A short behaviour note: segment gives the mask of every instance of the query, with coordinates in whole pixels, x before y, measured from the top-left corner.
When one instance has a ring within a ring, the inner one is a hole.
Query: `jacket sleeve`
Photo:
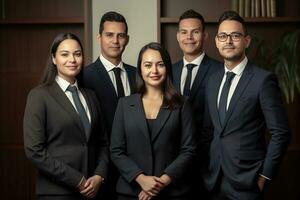
[[[123,108],[123,100],[122,97],[119,101],[116,111],[113,123],[111,137],[111,144],[110,148],[111,154],[111,159],[118,169],[122,177],[126,179],[129,183],[135,180],[136,176],[143,172],[137,165],[134,161],[127,156],[126,149],[126,133],[124,125],[124,116],[125,114]]]
[[[275,75],[272,74],[266,77],[260,92],[260,105],[265,119],[266,125],[271,135],[271,138],[267,149],[267,153],[264,162],[263,168],[261,174],[271,179],[272,179],[278,170],[279,165],[283,155],[287,148],[291,135],[289,127],[287,115],[283,104],[280,89],[277,82]]]
[[[78,171],[61,161],[52,157],[47,150],[46,135],[47,135],[46,131],[47,121],[46,117],[47,109],[44,98],[43,90],[33,89],[29,94],[27,100],[24,116],[23,126],[24,136],[24,143],[25,153],[28,158],[41,173],[45,174],[56,181],[60,182],[73,187],[77,187],[81,179],[84,175]]]
[[[190,169],[194,159],[195,159],[196,153],[196,145],[194,136],[195,132],[194,124],[192,118],[192,112],[191,107],[189,101],[186,100],[183,105],[180,112],[180,122],[181,120],[180,129],[181,133],[178,134],[181,136],[181,143],[180,152],[176,159],[164,170],[166,174],[167,174],[171,177],[172,181],[172,182],[176,182],[183,178],[185,173],[187,173]]]

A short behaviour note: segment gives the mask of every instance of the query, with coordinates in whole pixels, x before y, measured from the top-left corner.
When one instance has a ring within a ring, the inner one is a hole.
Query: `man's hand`
[[[260,190],[262,192],[264,188],[266,180],[264,177],[260,176],[259,175],[257,183]]]

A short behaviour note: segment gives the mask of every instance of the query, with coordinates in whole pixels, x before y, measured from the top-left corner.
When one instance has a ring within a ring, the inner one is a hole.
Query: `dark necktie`
[[[117,67],[113,68],[113,70],[115,77],[117,88],[118,98],[125,96],[124,90],[120,74],[120,71],[121,69]]]
[[[219,116],[222,127],[224,122],[226,116],[227,108],[227,103],[228,95],[232,80],[235,75],[235,73],[231,72],[228,71],[226,74],[226,80],[222,89],[222,90],[219,102]]]
[[[70,86],[72,85],[68,86],[67,90],[71,92],[72,93],[72,97],[77,111],[81,120],[82,123],[84,127],[85,133],[88,139],[90,129],[90,125],[88,117],[86,112],[79,98],[78,91],[77,93],[77,88],[74,86]]]
[[[184,96],[188,96],[190,95],[191,83],[192,73],[192,69],[197,65],[193,64],[188,64],[186,65],[187,69],[187,75],[184,87],[183,94]]]

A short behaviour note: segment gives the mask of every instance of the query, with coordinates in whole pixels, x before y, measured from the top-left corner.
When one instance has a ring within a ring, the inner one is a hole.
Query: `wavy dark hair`
[[[55,78],[57,75],[58,74],[57,67],[53,62],[52,57],[55,57],[56,55],[57,49],[61,42],[62,42],[67,39],[71,39],[77,41],[80,46],[82,53],[83,58],[84,58],[83,51],[83,47],[81,42],[79,38],[75,35],[71,33],[61,33],[56,36],[52,43],[48,58],[47,63],[45,68],[44,73],[41,80],[41,84],[44,85],[52,85],[55,80]],[[83,69],[81,69],[79,73],[76,77],[77,82],[81,87],[82,83],[83,73]],[[82,68],[84,65],[85,64],[82,64]]]
[[[172,83],[173,76],[172,75],[172,65],[170,57],[168,51],[160,44],[155,42],[151,42],[143,47],[142,48],[139,53],[137,65],[136,82],[137,92],[143,95],[146,91],[146,88],[145,83],[142,77],[141,72],[142,58],[145,52],[149,49],[154,50],[159,52],[166,68],[166,79],[164,80],[163,87],[163,106],[165,106],[171,109],[172,109],[183,104],[183,97],[178,93]]]
[[[236,21],[242,24],[242,25],[244,32],[245,35],[248,35],[247,26],[246,28],[246,23],[242,17],[236,12],[231,10],[227,11],[225,11],[220,17],[218,21],[218,25],[219,27],[221,23],[226,20],[231,20]]]

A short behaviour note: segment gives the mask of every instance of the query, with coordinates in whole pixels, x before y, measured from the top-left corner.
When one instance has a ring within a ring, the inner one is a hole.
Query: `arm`
[[[265,176],[271,179],[273,178],[277,171],[281,160],[290,140],[290,132],[288,122],[288,120],[285,109],[283,105],[280,89],[278,86],[277,81],[275,75],[268,75],[265,80],[262,87],[260,93],[260,105],[265,119],[266,125],[271,135],[272,135],[268,146],[267,151],[262,170],[261,175]]]
[[[181,133],[181,143],[180,152],[176,159],[165,169],[165,174],[169,176],[171,180],[176,182],[184,176],[185,175],[183,174],[188,172],[191,165],[192,165],[193,159],[195,159],[196,153],[196,146],[194,136],[194,131],[195,131],[193,122],[192,117],[192,112],[189,101],[185,101],[184,104],[181,109],[180,121],[181,121],[180,129]]]
[[[120,98],[116,111],[113,123],[111,137],[111,143],[110,147],[111,153],[111,159],[118,169],[122,177],[126,179],[129,182],[135,181],[135,178],[140,174],[144,172],[136,165],[136,163],[127,155],[126,146],[126,134],[130,134],[131,133],[126,133],[124,123],[125,125],[124,119],[124,115],[127,115],[126,114],[123,109],[124,99]],[[126,116],[129,117],[131,116]]]
[[[23,126],[24,130],[24,146],[26,155],[32,162],[37,169],[44,174],[55,180],[63,183],[73,187],[78,187],[81,180],[84,175],[75,169],[71,167],[63,162],[57,159],[53,158],[47,149],[47,135],[46,131],[47,115],[47,107],[45,97],[45,95],[47,99],[47,95],[43,94],[43,90],[39,89],[40,90],[34,89],[29,93],[25,110]]]

